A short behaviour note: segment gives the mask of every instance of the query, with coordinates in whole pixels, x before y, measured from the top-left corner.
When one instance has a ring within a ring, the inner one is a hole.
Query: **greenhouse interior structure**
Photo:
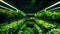
[[[60,0],[0,0],[0,34],[60,34]]]

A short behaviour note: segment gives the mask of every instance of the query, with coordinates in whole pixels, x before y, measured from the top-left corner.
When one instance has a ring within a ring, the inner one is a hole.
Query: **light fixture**
[[[14,9],[17,10],[18,13],[18,9],[13,6],[2,0],[0,0],[0,2],[4,3],[5,4]]]
[[[0,5],[0,7],[8,10],[12,10],[8,8]]]
[[[36,13],[38,13],[45,10],[46,12],[46,10],[55,6],[59,4],[60,4],[60,1],[58,1],[58,2],[42,10],[38,12]]]
[[[52,11],[58,9],[60,9],[60,7],[56,7],[58,8],[50,9],[50,11]]]

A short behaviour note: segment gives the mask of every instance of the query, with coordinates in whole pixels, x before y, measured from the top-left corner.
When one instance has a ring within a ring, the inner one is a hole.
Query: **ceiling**
[[[60,0],[3,0],[5,1],[18,9],[24,12],[25,13],[36,13],[41,10],[55,3],[59,1]],[[5,7],[11,8],[9,6],[5,5],[2,3],[0,3],[0,5],[7,6]]]

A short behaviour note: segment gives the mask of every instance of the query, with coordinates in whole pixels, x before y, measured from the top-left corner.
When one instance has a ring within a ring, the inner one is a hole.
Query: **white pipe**
[[[60,9],[58,10],[54,10],[55,11],[60,11]],[[53,11],[53,10],[52,10],[52,11]]]
[[[1,1],[3,0],[0,0]]]
[[[60,11],[60,10],[54,10],[56,11]]]
[[[2,0],[0,0],[0,2],[1,2],[7,5],[16,10],[17,10],[18,13],[18,9],[14,7],[6,2]]]
[[[60,7],[56,7],[58,8],[50,9],[51,10],[55,10],[60,8]]]
[[[58,2],[42,10],[40,11],[46,10],[50,8],[59,4],[60,4],[60,1],[58,1]],[[38,13],[41,11],[37,12]]]
[[[12,10],[8,8],[0,5],[0,7],[5,9]]]
[[[44,9],[46,10],[50,8],[59,4],[60,4],[60,1]]]

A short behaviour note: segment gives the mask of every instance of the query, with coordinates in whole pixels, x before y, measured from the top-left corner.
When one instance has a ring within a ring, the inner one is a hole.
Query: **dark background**
[[[59,1],[60,0],[3,0],[5,1],[18,9],[24,12],[25,13],[36,13],[41,10],[55,3]],[[12,9],[12,8],[0,2],[0,5],[7,7],[11,9]]]

